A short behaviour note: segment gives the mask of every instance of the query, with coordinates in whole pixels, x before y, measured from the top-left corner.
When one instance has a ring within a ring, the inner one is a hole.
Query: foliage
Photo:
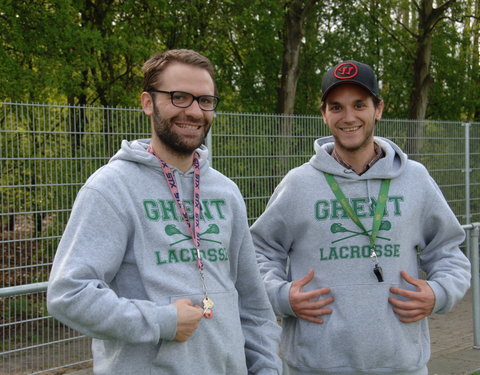
[[[27,1],[0,0],[0,40],[4,48],[0,49],[0,99],[5,101],[63,103],[76,105],[125,106],[137,107],[142,84],[141,65],[152,53],[169,48],[193,48],[208,56],[215,65],[219,92],[222,97],[220,112],[275,112],[280,97],[285,15],[293,4],[291,0],[246,0],[242,1],[184,0],[34,0]],[[377,72],[386,104],[383,118],[404,118],[408,116],[410,99],[414,82],[412,68],[415,57],[419,27],[419,5],[427,1],[397,0],[314,1],[304,21],[295,109],[295,113],[318,114],[322,74],[332,65],[343,59],[356,59],[372,65]],[[1,118],[3,148],[11,153],[2,165],[2,185],[11,187],[3,193],[6,198],[6,212],[47,212],[59,193],[45,187],[52,182],[52,175],[63,181],[65,176],[80,173],[74,184],[80,184],[97,165],[80,162],[52,164],[52,156],[59,153],[75,160],[92,147],[92,138],[84,134],[93,131],[105,139],[100,152],[108,158],[119,146],[109,136],[115,123],[107,110],[102,111],[101,118],[92,119],[85,112],[87,107],[80,106],[61,111],[58,118],[42,123],[41,133],[27,110],[14,119]],[[433,44],[431,74],[434,82],[429,94],[428,119],[457,120],[477,120],[480,116],[480,99],[478,1],[452,2],[432,31]],[[282,145],[283,157],[269,161],[265,167],[269,175],[282,176],[288,169],[284,156],[294,154],[300,146],[291,141]],[[302,128],[298,121],[286,117],[269,120],[265,129],[271,133],[297,135]],[[268,157],[270,146],[264,139],[246,140],[230,139],[224,143],[232,155],[246,141],[254,153],[263,149]],[[67,210],[74,198],[73,189],[61,197]],[[45,215],[36,214],[34,228],[41,233]],[[15,163],[20,147],[29,152]],[[49,134],[59,130],[65,132],[62,140]],[[226,133],[235,133],[237,124],[229,123]],[[425,122],[425,134],[432,134],[431,126]],[[27,130],[19,136],[14,129]],[[22,207],[13,207],[14,202],[22,202]],[[254,188],[257,181],[249,181],[250,187]]]
[[[278,107],[283,51],[284,15],[291,0],[246,0],[242,1],[184,0],[34,0],[27,1],[2,0],[0,4],[0,82],[0,100],[19,102],[39,102],[110,106],[138,106],[141,87],[141,65],[152,53],[169,48],[193,48],[208,56],[217,68],[217,83],[222,99],[220,111],[274,113]],[[382,94],[386,101],[385,116],[389,118],[406,118],[409,112],[409,102],[414,83],[412,70],[416,41],[414,34],[418,31],[418,6],[424,1],[402,0],[381,1],[377,0],[318,1],[306,17],[300,56],[300,73],[295,101],[295,114],[318,114],[322,75],[328,67],[342,59],[352,58],[371,64],[376,70],[381,81]],[[480,84],[478,51],[479,33],[478,21],[480,12],[478,0],[454,1],[432,31],[433,42],[431,72],[433,85],[429,94],[428,119],[478,120],[480,116]]]

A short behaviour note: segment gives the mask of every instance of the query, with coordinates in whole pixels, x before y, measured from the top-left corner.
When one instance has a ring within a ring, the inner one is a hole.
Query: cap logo
[[[338,79],[350,79],[354,77],[358,74],[358,67],[354,64],[350,62],[340,64],[334,71],[334,76]]]

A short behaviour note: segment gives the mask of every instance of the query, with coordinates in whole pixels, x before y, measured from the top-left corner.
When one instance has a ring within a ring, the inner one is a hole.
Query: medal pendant
[[[209,319],[213,317],[213,308],[214,304],[212,300],[208,297],[205,297],[203,300],[203,308],[204,310],[203,314],[205,318]]]

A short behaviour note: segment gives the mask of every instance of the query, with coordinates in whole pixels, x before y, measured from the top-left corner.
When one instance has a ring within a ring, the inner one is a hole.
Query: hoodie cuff
[[[282,316],[296,316],[291,307],[289,299],[289,294],[292,283],[293,282],[288,282],[281,286],[278,293],[278,307]]]
[[[434,293],[435,297],[435,304],[432,313],[442,313],[442,308],[443,310],[446,305],[447,301],[447,295],[442,287],[438,282],[434,281],[427,281]]]
[[[161,306],[158,311],[157,319],[160,330],[160,339],[171,340],[175,337],[176,333],[177,319],[177,308],[171,304],[166,306]]]

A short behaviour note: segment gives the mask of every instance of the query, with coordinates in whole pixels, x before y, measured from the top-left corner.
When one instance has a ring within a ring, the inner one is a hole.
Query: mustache
[[[193,125],[204,126],[210,125],[209,124],[209,122],[205,119],[200,119],[189,116],[176,116],[172,118],[171,117],[171,122],[187,122]]]

